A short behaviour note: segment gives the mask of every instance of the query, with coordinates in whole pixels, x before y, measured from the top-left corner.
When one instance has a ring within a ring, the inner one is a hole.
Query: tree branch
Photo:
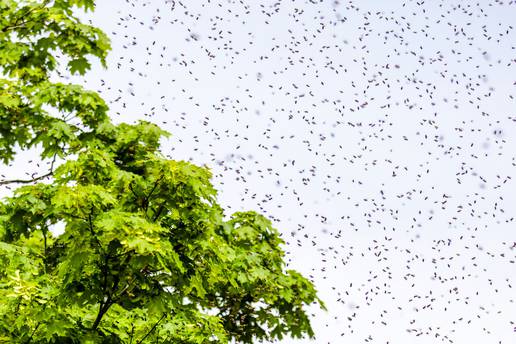
[[[133,188],[132,186],[132,182],[135,180],[131,181],[128,186],[133,195],[138,199],[139,198],[141,197],[137,194],[136,193]]]
[[[24,180],[24,179],[4,180],[0,181],[0,185],[3,185],[17,183],[26,184],[34,182],[48,177],[52,175],[54,171],[50,171],[50,172],[44,175],[30,179]]]
[[[44,257],[43,261],[44,263],[43,265],[45,275],[47,273],[47,269],[46,268],[48,260],[47,257],[47,229],[45,228],[46,229],[42,229],[42,233],[44,241]]]
[[[57,154],[56,152],[53,157],[50,168],[49,172],[47,174],[36,177],[33,175],[32,179],[28,180],[19,179],[11,180],[6,180],[0,181],[0,186],[3,185],[17,183],[27,184],[52,176],[54,171],[54,164],[56,160]]]
[[[128,344],[132,344],[134,336],[134,331],[135,327],[134,326],[134,322],[132,325],[130,337],[130,343]]]
[[[28,20],[22,21],[20,24],[20,20],[27,17],[31,13],[36,11],[41,10],[46,7],[46,6],[50,1],[51,0],[46,0],[39,6],[31,8],[24,13],[18,18],[15,21],[13,25],[9,25],[2,28],[2,32],[6,32],[10,30],[24,27],[27,23],[31,21],[32,20]]]
[[[30,343],[31,342],[34,335],[37,330],[41,324],[41,322],[38,322],[38,323],[32,332],[30,337],[27,341],[26,343]]]
[[[164,313],[162,316],[147,333],[142,339],[136,342],[136,344],[141,344],[154,330],[161,321],[167,314],[168,313]]]
[[[124,261],[120,264],[121,268],[121,270],[114,277],[113,285],[112,286],[110,291],[109,292],[109,297],[115,302],[116,302],[118,297],[121,296],[122,294],[125,290],[127,286],[124,289],[118,296],[114,296],[118,288],[120,280],[120,275],[124,272],[125,268],[129,263],[130,259],[132,258],[133,254],[132,249],[124,259]],[[106,268],[107,266],[107,258],[106,260]]]
[[[157,218],[158,219],[165,207],[165,202],[163,202],[160,206],[156,213],[155,214],[153,220],[153,222],[156,222]]]
[[[92,220],[93,208],[92,206],[91,213],[88,214],[88,220],[89,230],[95,242],[99,248],[102,254],[103,253],[105,256],[105,252],[102,246],[95,233],[93,224]]]
[[[148,207],[148,203],[149,199],[157,187],[160,183],[160,181],[164,178],[164,174],[161,174],[161,175],[156,181],[153,187],[149,193],[149,194],[144,197],[145,207],[145,211],[146,211]]]
[[[104,262],[100,266],[102,273],[102,292],[103,300],[100,302],[99,309],[97,316],[92,326],[91,330],[96,330],[105,313],[106,313],[113,303],[112,296],[108,289],[107,283],[108,271],[108,265],[107,263],[108,257],[103,248],[95,233],[92,219],[93,211],[93,207],[92,207],[87,219],[89,227],[89,230],[92,236],[104,257]]]
[[[120,280],[119,275],[116,275],[112,287],[108,291],[107,280],[108,270],[107,261],[108,257],[106,255],[106,261],[101,269],[103,273],[103,278],[102,287],[105,300],[101,302],[99,307],[99,311],[91,329],[96,330],[102,319],[105,314],[111,306],[115,303],[117,298],[124,292],[126,288],[117,296],[115,296],[116,289],[118,288],[119,280]],[[132,255],[131,251],[128,256],[125,258],[124,263],[128,263]]]
[[[106,302],[101,302],[99,307],[99,311],[95,320],[93,324],[91,329],[94,330],[96,330],[101,320],[104,315],[108,310],[111,307],[112,303],[109,297],[104,301]]]

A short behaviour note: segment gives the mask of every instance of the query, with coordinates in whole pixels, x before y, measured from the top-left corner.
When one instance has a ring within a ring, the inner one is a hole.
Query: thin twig
[[[132,186],[132,181],[128,186],[131,192],[134,196],[135,197],[137,198],[135,199],[139,199],[140,197],[134,190]]]
[[[56,152],[53,157],[50,168],[49,172],[43,175],[36,177],[31,178],[33,179],[26,179],[28,180],[22,179],[6,180],[0,181],[0,186],[3,185],[11,184],[15,183],[26,184],[38,181],[48,177],[52,176],[54,172],[54,165],[56,160],[57,154]]]
[[[130,337],[130,343],[128,344],[132,344],[134,336],[134,330],[135,328],[133,323],[132,326]]]
[[[164,319],[167,314],[168,313],[164,313],[162,316],[147,333],[142,339],[136,342],[136,344],[140,344],[150,335],[161,321],[163,319]]]
[[[154,222],[156,222],[159,217],[164,209],[165,207],[165,203],[167,202],[163,202],[158,209],[154,216],[153,221]]]
[[[15,20],[14,24],[9,26],[9,25],[2,28],[2,32],[6,32],[10,30],[24,27],[30,20],[26,20],[20,23],[19,21],[24,18],[25,18],[33,12],[38,11],[36,10],[41,10],[46,7],[50,1],[51,0],[46,0],[40,5],[42,6],[33,7],[28,10]]]
[[[32,332],[30,337],[27,341],[27,343],[30,343],[31,342],[34,335],[37,330],[41,324],[41,322],[39,322],[36,326]]]
[[[144,200],[147,207],[148,207],[148,202],[151,196],[156,189],[159,184],[164,177],[164,174],[162,174],[156,181],[153,187],[149,193],[149,194],[144,197]],[[146,208],[145,210],[147,210]]]
[[[53,173],[53,171],[50,172],[44,175],[30,179],[25,180],[23,179],[6,180],[0,181],[0,185],[12,184],[15,183],[26,184],[34,182],[48,177],[52,175]]]

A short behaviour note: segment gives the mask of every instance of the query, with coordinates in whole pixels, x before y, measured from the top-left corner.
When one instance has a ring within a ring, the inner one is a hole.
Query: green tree
[[[1,184],[25,184],[0,204],[0,343],[227,343],[232,340],[245,343],[288,335],[297,338],[313,334],[306,307],[313,303],[324,306],[317,296],[313,284],[296,272],[285,268],[283,242],[269,220],[254,212],[237,212],[225,221],[222,207],[217,203],[209,169],[181,161],[168,160],[159,152],[160,140],[169,134],[149,122],[115,125],[110,120],[107,106],[100,96],[77,85],[58,82],[61,70],[82,75],[90,68],[90,57],[98,57],[103,65],[110,46],[107,36],[98,29],[80,22],[73,12],[78,9],[93,10],[94,0],[0,0],[0,157],[5,164],[12,161],[17,150],[35,149],[50,166],[48,172],[27,180],[3,180]],[[64,227],[64,233],[55,236],[51,229],[58,224]]]

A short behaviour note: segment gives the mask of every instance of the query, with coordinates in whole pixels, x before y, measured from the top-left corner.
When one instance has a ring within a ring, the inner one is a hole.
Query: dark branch
[[[26,184],[38,181],[48,177],[52,176],[54,171],[54,164],[56,160],[57,154],[54,154],[51,164],[49,172],[47,174],[36,177],[33,175],[32,179],[24,180],[25,179],[6,180],[0,181],[0,185],[3,185],[17,183]]]
[[[162,316],[147,333],[142,339],[136,342],[136,344],[141,344],[154,330],[161,321],[162,320],[164,319],[167,314],[168,313],[164,313]]]
[[[91,234],[97,245],[102,253],[105,255],[105,252],[103,248],[101,243],[97,237],[95,232],[92,217],[93,211],[93,207],[91,208],[91,212],[92,213],[88,214],[88,227]]]
[[[135,328],[133,323],[131,330],[130,339],[130,343],[128,344],[132,344],[134,336],[134,330]]]
[[[153,222],[154,222],[158,219],[165,207],[165,202],[163,202],[160,206],[155,215],[154,214]]]
[[[15,20],[14,24],[5,26],[6,27],[2,28],[2,32],[7,32],[7,31],[15,29],[24,27],[27,23],[31,22],[33,20],[27,20],[20,22],[20,20],[25,18],[33,12],[40,10],[41,10],[47,6],[50,1],[51,0],[45,0],[40,6],[34,7],[28,10]]]
[[[108,272],[107,260],[107,256],[105,254],[104,262],[101,267],[102,275],[102,293],[104,300],[100,302],[99,311],[91,329],[96,330],[105,313],[106,313],[113,303],[112,294],[109,292],[107,284]],[[91,214],[90,217],[90,227],[93,232],[93,228],[91,224]],[[98,240],[95,236],[96,241],[98,242]]]
[[[30,343],[31,342],[34,335],[36,331],[37,331],[41,324],[41,322],[39,322],[36,326],[32,332],[30,337],[27,341],[27,343]]]
[[[108,310],[111,307],[112,303],[110,299],[108,297],[105,302],[101,302],[99,307],[99,311],[95,320],[93,324],[91,329],[94,330],[96,330],[101,320],[104,315]]]
[[[54,171],[50,171],[50,172],[44,175],[30,179],[24,180],[26,179],[22,179],[6,180],[0,181],[0,185],[12,184],[15,183],[26,184],[38,181],[39,180],[46,178],[52,175]]]
[[[164,178],[164,174],[162,174],[156,181],[153,187],[149,193],[149,194],[144,197],[144,200],[146,208],[145,210],[147,210],[148,205],[149,201],[150,198],[153,193],[156,189],[160,183],[160,181]]]

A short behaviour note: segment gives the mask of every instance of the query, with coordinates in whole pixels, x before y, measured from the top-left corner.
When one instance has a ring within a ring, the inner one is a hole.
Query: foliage
[[[87,137],[89,133],[100,125],[109,121],[107,114],[108,107],[97,93],[85,90],[80,86],[51,81],[52,73],[59,72],[59,61],[67,61],[66,66],[71,73],[84,74],[90,66],[87,56],[97,56],[104,65],[110,45],[107,36],[99,29],[83,24],[73,15],[72,6],[76,5],[89,10],[93,9],[93,0],[56,0],[52,1],[0,0],[0,64],[3,76],[0,80],[0,158],[5,164],[13,158],[15,144],[24,149],[39,145],[43,146],[43,157],[64,156],[66,152],[72,153],[80,147],[79,141]]]
[[[73,6],[93,10],[93,0],[18,1],[0,0],[0,62],[2,74],[0,92],[0,158],[6,163],[13,159],[16,148],[41,147],[41,159],[66,158],[65,162],[40,177],[15,183],[26,183],[0,204],[0,324],[0,343],[227,343],[231,340],[246,343],[256,340],[314,335],[305,308],[314,301],[324,307],[311,283],[297,272],[285,269],[282,241],[268,219],[254,212],[237,212],[224,221],[222,208],[218,205],[209,170],[186,162],[165,159],[159,152],[160,139],[169,134],[149,122],[113,125],[107,114],[107,106],[97,93],[85,90],[81,86],[50,81],[58,70],[59,60],[67,60],[69,72],[82,74],[90,68],[89,55],[98,57],[104,63],[110,42],[100,30],[83,24],[74,15]],[[62,235],[54,235],[51,229],[56,226],[64,226]],[[49,176],[50,182],[35,182]]]

